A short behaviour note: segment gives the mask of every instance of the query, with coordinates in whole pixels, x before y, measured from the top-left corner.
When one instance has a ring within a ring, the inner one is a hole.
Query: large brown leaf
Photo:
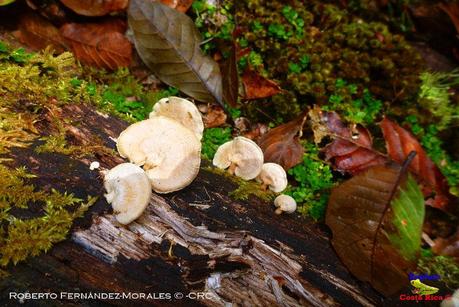
[[[384,164],[388,160],[386,156],[376,151],[372,147],[372,139],[368,130],[361,126],[356,126],[353,130],[342,122],[339,116],[336,112],[328,112],[322,111],[317,108],[313,108],[309,113],[313,123],[313,128],[316,138],[316,142],[320,142],[323,137],[328,136],[334,140],[324,148],[326,161],[331,161],[336,169],[343,172],[348,172],[352,174],[356,174],[372,166]]]
[[[242,76],[242,83],[244,84],[245,94],[245,99],[258,99],[267,98],[272,96],[281,92],[281,88],[277,83],[262,76],[255,71],[247,69]]]
[[[101,23],[89,23],[85,24],[71,23],[63,25],[60,30],[62,35],[66,40],[73,52],[76,58],[83,63],[91,66],[113,70],[119,67],[126,67],[131,63],[132,55],[132,45],[124,35],[125,23],[117,19]]]
[[[414,269],[421,241],[422,224],[424,215],[424,205],[422,195],[413,179],[407,179],[406,168],[396,164],[375,166],[357,175],[333,189],[328,205],[326,217],[326,223],[331,229],[333,233],[332,244],[340,258],[349,270],[359,279],[371,283],[374,288],[386,295],[391,295],[407,285],[407,273]],[[395,242],[402,243],[397,249]],[[393,239],[394,234],[398,239]],[[398,201],[398,205],[393,204]],[[395,209],[397,205],[399,210]]]
[[[303,159],[304,149],[299,140],[303,126],[308,114],[304,113],[296,119],[285,124],[279,126],[269,131],[261,137],[258,143],[264,154],[264,158],[265,162],[273,162],[279,164],[286,170],[287,170],[300,163]]]
[[[111,13],[126,10],[129,0],[60,0],[63,4],[78,14],[86,16],[103,16]]]
[[[203,54],[200,48],[201,37],[193,22],[188,16],[158,2],[154,2],[139,0],[131,0],[128,12],[128,22],[134,34],[135,46],[144,63],[164,82],[179,89],[186,94],[200,101],[211,102],[216,101],[222,105],[222,78],[218,64],[211,58]]]
[[[424,183],[424,194],[427,195],[431,194],[432,190],[436,193],[435,198],[429,204],[435,207],[445,210],[449,202],[448,195],[448,185],[446,180],[432,160],[429,158],[419,142],[412,134],[394,122],[385,117],[380,124],[386,143],[387,151],[390,158],[399,163],[403,162],[411,151],[416,151],[417,155],[410,165],[410,171],[417,175],[417,177]]]
[[[20,41],[35,50],[45,49],[47,46],[51,46],[58,54],[64,52],[66,48],[64,40],[59,31],[54,25],[39,15],[32,13],[26,13],[20,17],[18,37]]]

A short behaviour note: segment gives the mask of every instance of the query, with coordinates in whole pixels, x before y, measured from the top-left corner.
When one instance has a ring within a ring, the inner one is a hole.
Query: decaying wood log
[[[89,195],[101,195],[100,199],[88,212],[85,218],[77,221],[68,239],[58,244],[48,253],[9,268],[11,275],[0,281],[0,305],[16,306],[19,301],[9,298],[10,292],[99,292],[176,293],[205,292],[210,295],[200,299],[192,298],[155,300],[144,299],[130,300],[104,300],[66,299],[23,301],[27,305],[36,306],[63,305],[68,306],[135,305],[224,306],[230,302],[242,306],[334,306],[341,305],[350,306],[395,305],[399,303],[397,299],[384,299],[367,285],[359,282],[348,273],[335,254],[329,242],[329,233],[325,226],[295,215],[275,216],[273,205],[252,197],[247,201],[235,201],[227,195],[237,187],[232,181],[208,170],[205,161],[197,179],[184,190],[166,195],[154,194],[146,211],[138,220],[127,226],[117,224],[103,196],[102,179],[98,172],[89,170],[90,159],[78,159],[54,153],[38,154],[32,149],[40,142],[28,148],[17,148],[12,151],[16,165],[25,165],[38,176],[36,184],[42,188],[52,188],[73,193],[82,199]],[[84,105],[64,107],[60,117],[66,119],[67,137],[74,144],[83,146],[92,144],[96,139],[111,148],[115,148],[114,139],[128,124],[98,112]],[[110,168],[123,160],[105,153],[96,153],[95,158],[103,168]],[[40,130],[47,131],[45,120]]]

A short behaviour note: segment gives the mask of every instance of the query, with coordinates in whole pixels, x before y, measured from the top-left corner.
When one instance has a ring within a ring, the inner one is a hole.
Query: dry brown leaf
[[[128,12],[128,20],[130,27],[133,31],[136,50],[143,61],[161,81],[177,88],[184,93],[201,102],[216,102],[223,106],[222,91],[222,78],[218,64],[211,58],[203,54],[200,48],[202,38],[193,21],[190,17],[158,2],[154,2],[139,0],[131,0]]]
[[[115,12],[123,11],[127,8],[129,0],[60,0],[63,4],[75,12],[80,15],[89,16],[103,16]]]
[[[333,140],[331,143],[324,147],[325,157],[327,161],[331,161],[336,169],[343,172],[348,172],[352,174],[356,174],[372,166],[384,164],[388,161],[386,156],[376,151],[372,147],[372,139],[368,130],[361,126],[356,126],[353,130],[344,124],[336,112],[325,112],[316,107],[309,112],[315,137],[316,143],[320,143],[325,136],[330,136]]]
[[[392,295],[406,285],[408,272],[412,271],[416,266],[416,259],[419,254],[424,213],[424,202],[423,197],[415,181],[407,176],[406,167],[395,164],[374,166],[344,182],[332,191],[327,209],[326,222],[333,232],[332,244],[340,258],[349,270],[359,279],[371,283],[374,288],[385,295]]]
[[[281,92],[281,88],[278,84],[271,80],[267,79],[256,72],[251,70],[246,70],[242,76],[242,81],[244,85],[245,91],[245,99],[256,99],[267,98],[277,94]]]
[[[299,141],[300,135],[308,113],[304,113],[296,119],[285,124],[279,126],[269,131],[261,137],[258,143],[264,154],[264,158],[265,162],[273,162],[279,164],[286,170],[287,170],[300,163],[303,159],[304,149]]]
[[[205,128],[209,128],[218,127],[224,125],[226,122],[227,116],[224,109],[222,107],[215,105],[213,105],[208,108],[206,113],[203,117],[203,121],[205,126]]]
[[[60,31],[62,35],[78,60],[87,65],[113,70],[119,67],[127,67],[131,63],[132,55],[132,45],[124,35],[125,23],[121,20],[116,19],[102,23],[90,23],[84,24],[72,23],[66,24],[61,27]]]
[[[433,190],[436,194],[434,200],[427,202],[434,207],[448,211],[449,197],[447,181],[433,161],[429,158],[419,142],[411,133],[394,122],[385,117],[380,124],[386,143],[387,152],[391,159],[399,163],[403,163],[410,151],[416,151],[417,154],[410,165],[409,170],[415,174],[421,181],[424,185],[423,191],[426,196],[430,195]]]
[[[236,52],[236,48],[234,44],[230,52],[230,56],[225,60],[221,66],[222,76],[222,83],[223,97],[224,101],[232,107],[236,107],[238,102],[239,82],[239,76],[237,68]]]
[[[175,9],[180,12],[185,13],[191,6],[193,2],[193,0],[161,0],[162,3],[170,7]]]
[[[64,40],[59,31],[54,25],[39,15],[32,13],[26,13],[20,17],[18,37],[20,41],[34,50],[40,50],[50,46],[58,53],[62,53],[66,50],[66,46]]]

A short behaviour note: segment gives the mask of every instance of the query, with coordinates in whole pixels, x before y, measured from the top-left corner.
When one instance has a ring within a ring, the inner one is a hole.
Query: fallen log
[[[94,158],[68,156],[56,153],[38,153],[33,149],[41,143],[37,140],[31,147],[12,149],[13,166],[24,165],[38,177],[34,182],[37,187],[70,192],[81,198],[91,195],[100,195],[99,201],[86,213],[85,218],[77,220],[67,240],[57,244],[47,253],[7,268],[10,275],[0,281],[0,305],[15,306],[20,302],[33,306],[49,306],[49,299],[19,300],[14,293],[56,293],[57,297],[51,301],[51,305],[76,306],[127,305],[224,306],[229,303],[244,306],[352,306],[395,305],[400,303],[397,297],[385,299],[368,286],[352,277],[338,259],[329,242],[330,233],[324,225],[296,215],[275,215],[273,205],[251,196],[247,201],[236,201],[228,195],[238,187],[227,177],[213,172],[208,162],[203,161],[200,173],[193,183],[181,191],[165,195],[153,194],[150,205],[139,219],[127,226],[117,224],[109,206],[103,197],[102,177],[97,171],[89,171],[89,165],[94,159],[101,163],[101,168],[108,169],[121,162],[121,158],[109,154],[107,150],[94,153]],[[86,146],[97,144],[114,149],[115,139],[128,123],[98,112],[86,105],[69,105],[63,107],[59,116],[66,125],[68,139],[73,145]],[[131,293],[127,299],[108,297],[88,299],[77,293]],[[45,119],[38,126],[42,134],[52,134]],[[142,293],[151,297],[141,297]],[[405,293],[409,293],[408,284]]]

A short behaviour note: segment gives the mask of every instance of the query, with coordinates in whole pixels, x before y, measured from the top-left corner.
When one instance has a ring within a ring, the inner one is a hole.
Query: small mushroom
[[[277,196],[274,201],[274,204],[277,208],[275,212],[276,214],[280,214],[284,212],[289,213],[294,213],[297,207],[296,201],[289,195],[282,194],[282,195]]]
[[[261,171],[257,178],[257,182],[262,182],[264,187],[268,186],[270,190],[277,193],[281,192],[286,188],[288,183],[287,176],[286,172],[282,166],[276,163],[264,163]]]
[[[442,301],[440,306],[443,307],[458,307],[459,305],[459,289],[456,289],[452,296],[451,296],[447,298]]]
[[[104,184],[107,193],[104,195],[108,203],[112,205],[117,221],[122,224],[128,224],[138,218],[145,209],[149,202],[151,195],[151,186],[148,178],[144,170],[140,167],[131,163],[122,163],[105,173]]]
[[[249,139],[244,137],[236,137],[235,139],[222,145],[218,148],[213,160],[213,165],[219,168],[224,169],[229,168],[230,173],[234,173],[235,175],[244,179],[245,180],[250,180],[258,176],[262,168],[264,158],[263,153],[259,146],[256,143]]]
[[[182,98],[171,96],[173,97],[164,98],[160,100],[154,105],[153,110],[150,114],[148,118],[153,118],[157,116],[164,116],[172,119],[179,122],[187,128],[191,130],[195,133],[198,140],[201,140],[203,134],[204,126],[201,114],[195,104],[188,100]]]
[[[199,171],[200,161],[201,144],[194,133],[178,122],[163,116],[156,116],[150,119],[142,121],[132,125],[122,132],[117,142],[117,146],[121,155],[125,155],[132,162],[139,165],[143,165],[152,187],[155,192],[162,193],[167,193],[179,190],[190,184],[196,177]]]

